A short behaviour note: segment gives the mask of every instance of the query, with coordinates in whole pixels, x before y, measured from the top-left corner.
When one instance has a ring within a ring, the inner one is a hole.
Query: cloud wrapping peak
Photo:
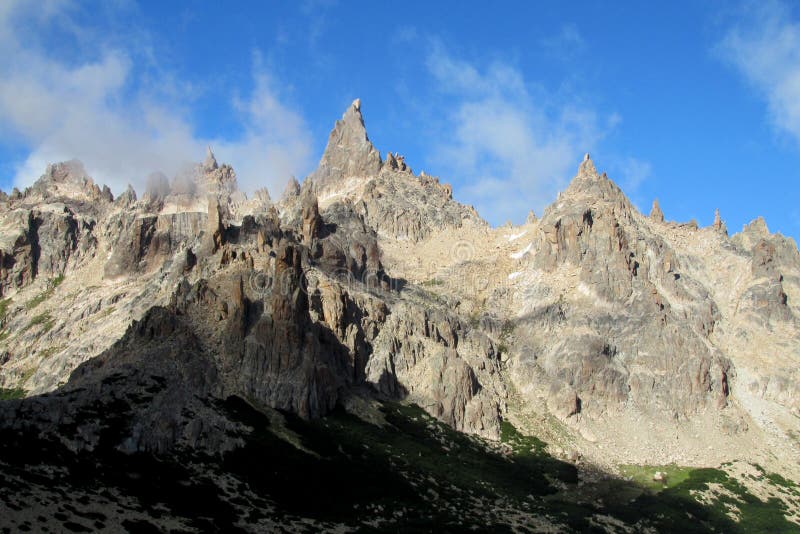
[[[17,168],[14,183],[19,186],[29,185],[43,172],[47,163],[75,158],[82,160],[89,174],[119,193],[129,183],[143,191],[145,177],[155,170],[173,176],[191,162],[202,159],[206,145],[212,144],[221,161],[234,164],[242,188],[247,192],[265,186],[274,192],[280,190],[290,174],[307,171],[310,165],[311,139],[302,116],[282,104],[280,86],[261,70],[254,73],[255,87],[247,99],[231,99],[240,119],[242,134],[234,138],[207,139],[196,135],[181,92],[151,87],[142,78],[141,57],[135,43],[105,45],[101,36],[97,50],[88,54],[83,51],[68,59],[49,50],[34,38],[57,24],[59,28],[69,28],[75,40],[81,40],[83,30],[72,20],[70,2],[50,0],[42,11],[33,4],[11,1],[0,8],[0,38],[4,51],[0,59],[0,137],[11,139],[29,149],[27,157]]]
[[[800,143],[800,23],[792,20],[792,13],[787,5],[777,1],[768,1],[761,3],[747,5],[741,21],[731,26],[718,46],[718,52],[764,95],[767,101],[771,120],[777,128],[788,133]]]

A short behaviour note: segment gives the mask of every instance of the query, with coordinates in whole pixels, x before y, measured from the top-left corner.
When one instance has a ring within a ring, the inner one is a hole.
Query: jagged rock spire
[[[664,216],[663,212],[660,207],[658,200],[654,199],[651,210],[650,215],[651,219],[657,222],[664,222]]]
[[[574,178],[565,192],[566,195],[573,196],[588,197],[593,200],[605,200],[615,202],[620,202],[628,207],[630,203],[618,186],[611,181],[605,173],[599,174],[589,154],[586,153],[579,167],[578,173]]]
[[[282,197],[283,199],[287,199],[299,195],[301,189],[300,185],[295,177],[291,176],[288,181],[284,189]]]
[[[579,167],[578,172],[572,182],[570,187],[577,187],[583,189],[597,182],[600,176],[588,152],[586,153]]]
[[[720,213],[718,207],[715,211],[715,216],[714,220],[713,227],[716,231],[727,235],[727,228],[724,222],[721,218]]]
[[[115,201],[116,204],[126,209],[136,203],[137,199],[137,195],[134,189],[131,184],[128,184],[126,190],[117,197]]]
[[[336,189],[338,183],[342,180],[353,177],[368,177],[377,175],[381,168],[382,163],[380,155],[368,138],[361,110],[361,100],[356,98],[345,112],[341,119],[337,121],[330,134],[327,146],[322,157],[318,168],[310,177],[318,194],[323,191]]]
[[[589,153],[587,151],[584,156],[583,160],[579,168],[579,174],[583,174],[589,176],[597,176],[598,174],[593,162],[591,158]]]
[[[764,237],[769,236],[770,233],[767,225],[765,219],[761,216],[760,216],[744,226],[742,232],[755,235]]]
[[[319,211],[318,200],[311,187],[306,187],[305,183],[300,195],[302,224],[302,237],[304,244],[309,245],[318,237],[322,223]]]
[[[209,171],[214,170],[218,168],[218,164],[213,152],[209,145],[207,148],[207,153],[203,165],[204,170]]]

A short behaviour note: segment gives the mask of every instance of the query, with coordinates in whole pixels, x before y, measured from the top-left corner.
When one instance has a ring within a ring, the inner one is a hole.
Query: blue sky
[[[5,0],[0,7],[0,188],[30,184],[50,161],[79,157],[93,176],[119,192],[129,181],[140,190],[147,174],[156,169],[172,174],[189,160],[201,161],[205,144],[211,144],[220,160],[232,163],[246,191],[265,185],[277,197],[290,174],[301,178],[315,168],[333,124],[353,99],[360,97],[370,137],[381,152],[400,151],[415,171],[423,170],[453,184],[456,199],[475,205],[491,223],[522,222],[530,208],[539,213],[568,182],[585,152],[621,186],[643,212],[657,196],[668,219],[710,224],[717,207],[732,232],[762,214],[772,230],[798,238],[800,229],[800,9],[787,3],[671,2],[658,6],[642,2],[503,3],[423,2],[137,2],[122,0],[91,3],[63,0],[29,2]]]

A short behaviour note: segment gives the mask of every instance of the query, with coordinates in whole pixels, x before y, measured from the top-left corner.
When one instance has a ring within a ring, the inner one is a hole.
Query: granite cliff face
[[[490,228],[472,208],[454,201],[451,187],[426,174],[415,175],[402,156],[390,152],[383,160],[368,138],[358,99],[335,125],[317,170],[299,184],[293,177],[276,203],[265,189],[248,198],[238,190],[234,169],[218,164],[210,148],[204,161],[171,179],[154,174],[141,198],[130,188],[115,199],[108,188],[95,185],[77,161],[52,165],[31,188],[0,197],[0,289],[2,318],[0,383],[6,392],[29,397],[0,404],[0,429],[56,435],[71,450],[93,450],[105,438],[102,412],[118,410],[131,418],[114,436],[114,447],[127,453],[187,447],[215,454],[238,448],[240,425],[225,418],[217,405],[232,397],[313,420],[356,398],[409,401],[456,430],[496,439],[505,420],[545,439],[563,454],[583,455],[600,464],[651,461],[706,464],[744,457],[800,475],[790,463],[800,452],[800,341],[800,254],[793,240],[769,232],[762,218],[730,238],[720,216],[709,229],[666,221],[657,201],[649,216],[642,215],[587,155],[570,185],[544,213],[519,227]],[[61,435],[66,424],[79,420],[70,436]]]
[[[360,108],[360,101],[356,100],[336,124],[318,168],[309,178],[323,208],[337,202],[350,202],[359,216],[379,235],[398,240],[420,241],[445,228],[458,228],[464,225],[487,226],[474,209],[452,201],[452,187],[425,173],[415,175],[402,156],[390,152],[383,161],[368,138]]]

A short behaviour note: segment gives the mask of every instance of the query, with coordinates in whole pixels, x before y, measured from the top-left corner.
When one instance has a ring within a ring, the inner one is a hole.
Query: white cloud
[[[731,26],[718,46],[718,50],[725,59],[739,70],[744,77],[766,98],[770,119],[777,128],[791,135],[800,143],[800,23],[792,18],[790,6],[777,1],[766,1],[761,3],[747,5],[741,14],[741,20]]]
[[[474,204],[481,214],[496,225],[509,220],[520,222],[531,208],[540,213],[547,202],[551,202],[575,172],[583,154],[595,147],[604,134],[604,124],[613,125],[618,117],[601,118],[593,110],[571,105],[558,105],[552,96],[538,89],[533,95],[529,83],[518,69],[500,62],[492,63],[482,70],[470,63],[453,58],[437,46],[426,62],[440,92],[444,93],[445,135],[434,145],[435,163],[439,169],[467,184],[457,191],[460,200]]]
[[[312,138],[304,121],[301,116],[285,107],[278,96],[281,92],[275,88],[274,82],[264,73],[256,74],[256,88],[247,100],[235,100],[236,107],[242,115],[245,126],[245,135],[240,139],[232,141],[221,139],[214,141],[214,148],[219,160],[237,162],[234,166],[239,178],[240,187],[247,191],[252,191],[260,187],[267,186],[273,198],[280,195],[290,175],[296,174],[300,177],[308,170],[311,159]]]
[[[155,169],[173,175],[188,162],[202,160],[205,146],[212,143],[219,160],[233,164],[245,192],[265,186],[274,194],[281,191],[289,175],[308,171],[312,144],[303,118],[282,103],[280,86],[257,64],[254,74],[255,88],[247,98],[232,101],[238,113],[243,133],[236,138],[205,139],[195,135],[185,91],[174,91],[142,79],[136,43],[107,45],[101,40],[93,52],[80,51],[77,58],[63,59],[69,54],[56,54],[31,38],[56,23],[77,38],[83,30],[70,18],[70,2],[51,0],[41,10],[38,4],[11,1],[0,7],[0,39],[4,52],[0,58],[0,136],[22,141],[31,151],[18,168],[14,180],[18,186],[30,185],[43,171],[47,163],[74,158],[82,160],[91,176],[118,192],[131,182],[141,193],[145,177]],[[176,87],[191,87],[191,82],[172,79],[170,85]],[[164,79],[170,80],[172,75],[159,70]],[[232,103],[221,101],[221,107]]]
[[[638,190],[641,184],[652,176],[652,167],[650,163],[631,156],[623,157],[611,157],[608,162],[608,166],[611,170],[608,174],[614,173],[618,180],[621,188],[629,195],[635,194]]]
[[[554,34],[541,39],[541,45],[550,55],[564,59],[571,59],[577,54],[585,49],[585,42],[580,32],[575,24],[568,23],[561,26],[558,32]]]

